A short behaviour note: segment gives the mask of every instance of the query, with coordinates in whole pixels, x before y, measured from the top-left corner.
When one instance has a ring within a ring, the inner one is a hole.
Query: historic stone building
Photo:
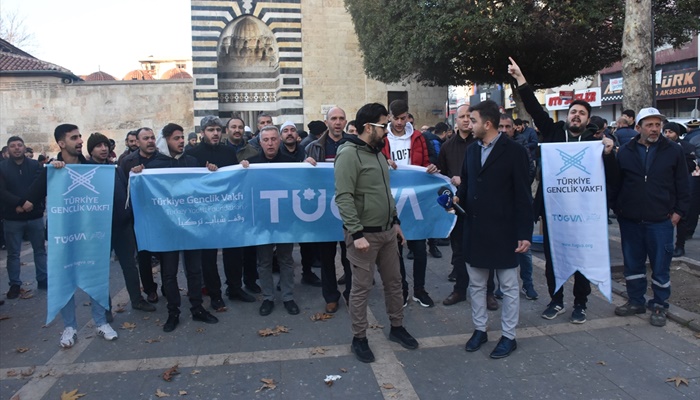
[[[443,87],[427,87],[415,84],[386,84],[367,78],[363,70],[361,54],[351,18],[346,11],[343,0],[214,1],[210,0],[192,0],[192,35],[195,127],[204,115],[217,114],[225,118],[240,113],[249,126],[254,126],[257,113],[264,112],[272,113],[274,122],[278,124],[287,119],[304,126],[312,120],[324,119],[325,112],[333,105],[345,108],[350,120],[364,103],[375,101],[385,104],[396,98],[406,98],[418,124],[432,124],[444,119],[444,107],[447,97],[447,89]]]

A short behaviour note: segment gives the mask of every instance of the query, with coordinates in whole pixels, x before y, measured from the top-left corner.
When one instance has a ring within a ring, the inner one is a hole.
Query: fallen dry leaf
[[[6,315],[0,315],[0,321],[3,320],[11,319],[10,318],[10,316]]]
[[[396,388],[391,384],[389,383],[384,383],[382,386],[383,389],[387,389],[388,390]]]
[[[141,319],[146,320],[150,319],[150,317],[148,316],[146,316]]]
[[[320,347],[316,347],[311,350],[311,355],[321,354],[325,354],[325,352],[327,349]]]
[[[399,396],[400,390],[397,390],[396,392],[389,394],[388,398],[395,398]]]
[[[188,392],[184,390],[181,390],[177,393],[182,396],[184,395],[187,395],[188,393]]]
[[[202,371],[198,370],[194,370],[190,373],[193,375],[196,375],[200,373]]]
[[[159,338],[148,339],[144,341],[149,344],[157,342],[160,342],[161,338],[162,337],[157,337]]]
[[[73,391],[67,392],[63,392],[60,399],[63,400],[76,400],[81,397],[85,396],[86,395],[82,393],[78,393],[78,389],[74,389]]]
[[[287,333],[290,331],[284,326],[279,325],[274,328],[275,329],[268,328],[262,329],[258,331],[259,336],[263,337],[272,336],[277,336],[281,333]]]
[[[227,311],[227,307],[223,306],[225,307],[221,307],[217,309],[215,309],[215,312],[220,313],[225,312]]]
[[[132,330],[136,328],[136,324],[135,323],[125,322],[121,325],[121,327],[119,328],[127,330]]]
[[[155,395],[160,398],[165,397],[169,397],[170,395],[162,391],[158,388],[156,391]]]
[[[263,384],[260,388],[256,390],[256,393],[266,389],[270,389],[271,390],[276,388],[276,385],[273,379],[269,378],[263,378],[259,381],[263,382]]]
[[[369,325],[369,328],[372,329],[382,329],[385,327],[382,325],[376,324],[373,324]]]
[[[178,368],[179,364],[177,364],[165,371],[162,376],[164,380],[169,382],[171,381],[173,376],[179,374]]]
[[[205,332],[205,328],[200,327],[196,329],[197,334],[198,333],[202,333]]]
[[[19,375],[19,373],[13,369],[9,370],[8,370],[6,374],[8,378],[9,377],[15,377]]]
[[[34,295],[32,292],[31,294],[29,290],[27,291],[26,291],[20,295],[20,299],[29,299],[35,296]]]
[[[16,348],[16,352],[20,353],[24,353],[28,351],[30,349],[27,347],[18,347],[20,348]]]
[[[325,321],[325,320],[333,318],[334,316],[333,314],[323,313],[319,313],[316,313],[309,318],[313,321]]]
[[[21,376],[26,377],[33,375],[37,367],[33,366],[29,368],[20,372]]]
[[[342,368],[339,370],[343,373],[347,373],[348,370],[346,368]]]
[[[604,366],[607,365],[605,361],[598,361],[597,364],[598,365]]]
[[[685,384],[683,385],[689,386],[689,382],[688,382],[687,378],[682,377],[678,376],[674,376],[667,379],[666,378],[666,382],[673,382],[675,383],[675,387],[679,387],[680,385],[681,384]]]

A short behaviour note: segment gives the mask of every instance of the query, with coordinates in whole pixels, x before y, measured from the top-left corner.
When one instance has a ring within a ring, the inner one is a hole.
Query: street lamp
[[[696,119],[700,117],[700,110],[698,110],[698,100],[700,100],[700,98],[688,98],[685,100],[691,100],[695,101],[694,109],[692,110],[691,114],[691,118]]]

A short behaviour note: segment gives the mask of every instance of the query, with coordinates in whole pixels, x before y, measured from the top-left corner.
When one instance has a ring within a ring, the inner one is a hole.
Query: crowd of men
[[[436,305],[425,288],[428,255],[440,259],[439,243],[452,246],[452,270],[447,278],[455,283],[452,292],[441,302],[447,307],[470,299],[475,330],[464,348],[471,353],[487,342],[487,310],[497,310],[502,299],[502,335],[490,357],[505,358],[517,348],[515,337],[521,294],[530,301],[540,297],[533,286],[531,243],[534,222],[541,221],[544,233],[545,273],[550,300],[541,317],[552,320],[565,312],[563,288],[556,290],[541,179],[533,199],[531,187],[538,174],[538,142],[602,141],[609,207],[616,214],[620,227],[629,301],[615,310],[616,315],[627,316],[652,311],[651,325],[664,326],[670,293],[670,257],[683,255],[685,241],[694,234],[700,205],[698,155],[700,128],[684,133],[678,123],[664,123],[665,117],[653,108],[625,112],[612,133],[604,119],[591,115],[591,106],[583,100],[572,101],[565,121],[555,122],[538,102],[519,67],[512,59],[507,69],[517,82],[519,94],[537,129],[529,126],[529,122],[503,114],[492,100],[458,107],[454,129],[443,123],[415,130],[407,102],[394,100],[387,109],[377,102],[363,106],[351,122],[341,107],[330,108],[324,121],[310,121],[308,134],[299,132],[296,124],[287,120],[277,127],[268,113],[259,114],[255,134],[238,115],[225,122],[215,115],[206,116],[200,121],[201,143],[194,132],[186,136],[183,127],[170,122],[157,132],[146,127],[127,132],[125,153],[115,156],[113,141],[96,131],[87,138],[87,158],[83,154],[83,138],[77,125],[61,124],[53,134],[60,151],[51,164],[58,169],[71,164],[116,164],[114,203],[127,204],[128,175],[146,169],[188,167],[216,169],[239,164],[245,168],[254,163],[335,163],[336,202],[343,222],[345,239],[339,242],[300,243],[303,284],[321,288],[326,313],[335,313],[343,302],[350,313],[353,337],[351,349],[361,362],[375,361],[366,337],[368,296],[377,270],[381,277],[391,328],[389,338],[411,350],[419,345],[403,326],[403,310],[411,299],[424,308]],[[278,296],[289,315],[301,312],[294,298],[293,242],[221,249],[225,279],[222,283],[217,264],[218,249],[182,251],[192,320],[211,324],[219,322],[203,305],[203,293],[209,296],[212,310],[225,308],[224,295],[231,301],[256,302],[255,294],[263,297],[258,313],[264,317],[272,313]],[[47,175],[40,161],[33,160],[21,137],[12,135],[7,143],[7,159],[0,163],[0,183],[9,284],[8,299],[18,298],[21,288],[19,253],[23,239],[32,245],[38,290],[48,288],[44,220]],[[156,253],[138,249],[134,234],[132,210],[114,206],[112,226],[112,247],[119,261],[133,310],[154,312],[160,296],[165,297],[168,316],[162,330],[172,332],[179,324],[181,297],[177,277],[181,255],[179,251]],[[422,166],[428,174],[444,174],[458,190],[452,201],[463,209],[448,239],[405,240],[390,189],[388,170],[410,165]],[[572,323],[585,324],[590,281],[579,272],[574,274]],[[91,300],[92,314],[99,335],[111,341],[119,336],[111,327],[112,311]],[[60,311],[65,327],[59,345],[72,348],[77,338],[74,298]],[[647,285],[645,263],[648,256],[651,264],[653,298],[645,302]],[[412,261],[413,289],[410,293],[402,247],[408,247],[407,259]],[[339,247],[344,275],[337,280],[335,259]],[[160,291],[151,271],[159,264],[161,277]],[[311,269],[320,265],[320,279]],[[674,227],[677,231],[675,249],[672,244]],[[280,272],[277,285],[272,274]]]

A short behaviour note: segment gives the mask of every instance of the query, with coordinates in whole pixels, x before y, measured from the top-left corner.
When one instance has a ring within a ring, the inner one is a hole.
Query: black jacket
[[[466,260],[473,267],[478,268],[499,269],[514,268],[518,266],[515,250],[519,240],[532,241],[533,217],[528,172],[528,154],[525,148],[503,134],[496,142],[483,166],[481,164],[481,147],[475,142],[467,148],[461,175],[461,184],[457,194],[460,200],[460,204],[466,213],[464,229],[463,250]]]
[[[16,213],[16,206],[22,206],[28,199],[30,186],[33,182],[43,171],[43,166],[36,161],[25,157],[22,163],[18,165],[11,159],[4,160],[0,162],[0,206],[2,206],[2,214],[5,219],[15,221],[24,221],[31,220],[43,217],[45,206],[44,198],[37,202],[29,200],[33,203],[33,210],[29,212]]]
[[[138,150],[133,152],[126,156],[118,163],[119,167],[122,171],[125,177],[128,179],[131,169],[136,166],[143,164],[145,167],[148,163],[143,160],[140,156],[140,151]],[[146,160],[152,161],[155,157],[157,153],[154,153],[152,157]]]
[[[298,162],[297,160],[288,155],[279,151],[273,159],[269,159],[265,156],[263,152],[254,157],[248,159],[249,163],[269,163],[292,162]]]
[[[113,229],[126,227],[133,222],[133,216],[130,203],[127,203],[127,196],[128,180],[121,169],[115,167],[115,174],[113,202],[112,225]],[[90,160],[89,160],[84,163],[88,164],[103,165]]]
[[[565,121],[554,122],[547,112],[543,108],[535,96],[531,87],[527,84],[517,87],[526,110],[532,117],[542,136],[542,143],[561,143],[567,141],[567,133],[565,127]],[[543,191],[542,184],[542,179],[540,179],[533,204],[534,212],[534,217],[545,216]],[[608,193],[610,193],[611,174],[613,174],[615,169],[615,155],[612,151],[609,155],[603,155],[603,159],[606,177],[606,181]],[[582,141],[584,135],[582,134]]]
[[[188,167],[200,167],[199,163],[197,159],[190,155],[184,154],[177,159],[169,156],[162,153],[158,152],[153,160],[146,165],[146,168],[150,169],[153,168],[165,168]]]
[[[686,215],[690,204],[689,181],[689,174],[681,147],[662,136],[658,138],[656,153],[649,167],[645,169],[645,165],[637,149],[639,134],[625,145],[619,148],[617,159],[618,169],[615,183],[610,194],[611,204],[618,217],[636,221],[660,222],[668,219],[674,212],[682,216]]]
[[[223,167],[238,164],[236,153],[236,149],[232,146],[226,145],[212,145],[205,141],[185,152],[185,154],[194,157],[199,162],[198,166],[205,167],[207,163],[215,164],[218,167]]]

